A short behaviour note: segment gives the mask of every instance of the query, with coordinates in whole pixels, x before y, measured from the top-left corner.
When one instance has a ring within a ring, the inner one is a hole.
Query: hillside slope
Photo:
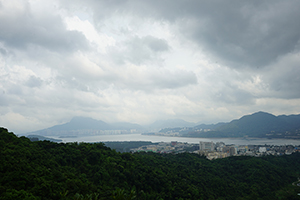
[[[185,153],[181,154],[129,153],[119,153],[106,147],[101,143],[90,144],[86,143],[56,143],[45,141],[31,142],[28,138],[22,137],[18,138],[13,133],[9,133],[6,129],[0,127],[0,199],[50,199],[139,199],[143,200],[162,199],[257,199],[296,199],[298,187],[290,185],[300,176],[300,154],[298,153],[287,156],[276,157],[268,156],[259,158],[251,157],[232,157],[210,161],[196,154]]]

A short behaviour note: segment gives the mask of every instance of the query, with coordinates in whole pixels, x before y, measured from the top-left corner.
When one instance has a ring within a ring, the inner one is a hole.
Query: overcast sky
[[[143,124],[151,123],[160,119],[181,119],[192,122],[208,123],[225,122],[259,111],[269,112],[275,115],[300,113],[300,1],[264,0],[241,1],[237,0],[217,1],[195,0],[61,0],[0,0],[0,126],[6,127],[11,131],[19,133],[37,130],[67,122],[74,116],[84,116],[108,122],[122,121]]]

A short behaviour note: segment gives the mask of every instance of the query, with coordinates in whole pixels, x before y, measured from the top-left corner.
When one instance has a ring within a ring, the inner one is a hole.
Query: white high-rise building
[[[206,151],[204,150],[210,151],[214,151],[214,143],[212,142],[204,142],[200,141],[199,144],[199,150],[202,151]]]

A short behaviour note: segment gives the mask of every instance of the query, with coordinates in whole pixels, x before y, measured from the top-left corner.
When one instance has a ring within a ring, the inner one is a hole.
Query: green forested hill
[[[92,144],[86,143],[56,143],[45,141],[31,142],[28,138],[22,137],[18,138],[13,133],[9,133],[6,129],[0,127],[0,200],[10,199],[140,199],[144,200],[165,199],[297,199],[298,187],[291,184],[298,179],[300,172],[300,154],[298,153],[287,156],[276,157],[270,156],[258,158],[252,157],[232,157],[210,161],[200,155],[185,153],[181,154],[129,153],[119,153],[99,143]]]

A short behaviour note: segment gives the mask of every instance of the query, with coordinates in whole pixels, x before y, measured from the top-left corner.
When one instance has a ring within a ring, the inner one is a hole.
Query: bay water
[[[81,136],[69,138],[59,138],[56,136],[46,136],[52,138],[64,140],[62,142],[96,142],[119,141],[140,141],[163,142],[169,142],[173,141],[191,143],[199,143],[200,141],[207,142],[223,142],[227,145],[231,144],[238,145],[265,145],[263,144],[272,145],[292,145],[296,146],[300,145],[300,140],[286,139],[277,139],[255,138],[251,138],[247,139],[243,138],[199,138],[181,137],[177,137],[159,136],[153,135],[131,134],[123,134],[119,135],[105,135],[85,136]]]

